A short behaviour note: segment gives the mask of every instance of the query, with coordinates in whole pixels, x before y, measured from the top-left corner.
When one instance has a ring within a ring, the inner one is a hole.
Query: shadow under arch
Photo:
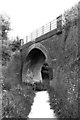
[[[45,55],[47,61],[48,59],[49,54],[47,50],[42,44],[38,43],[35,43],[29,47],[28,50],[26,58],[30,52],[34,49],[38,49],[39,50]]]
[[[22,81],[27,82],[33,83],[36,82],[42,82],[43,78],[45,78],[44,75],[45,77],[45,73],[43,71],[43,67],[47,60],[47,56],[48,54],[46,49],[40,44],[35,45],[35,44],[31,46],[30,45],[27,56],[26,57],[26,65],[24,65],[22,73]],[[48,72],[47,72],[46,70],[47,74],[49,74]],[[46,75],[48,76],[50,75]]]

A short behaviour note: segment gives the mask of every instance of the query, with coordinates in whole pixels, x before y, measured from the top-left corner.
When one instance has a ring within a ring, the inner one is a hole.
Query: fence
[[[26,36],[26,42],[28,42],[34,40],[39,37],[57,28],[61,28],[62,26],[62,15],[61,15],[52,21],[41,27],[30,34],[31,35]]]

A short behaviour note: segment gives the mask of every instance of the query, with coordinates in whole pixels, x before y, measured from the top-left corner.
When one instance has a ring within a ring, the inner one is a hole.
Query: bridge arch
[[[33,44],[33,45],[29,47],[27,56],[26,57],[26,65],[24,65],[22,75],[23,82],[24,81],[33,82],[31,83],[36,82],[40,82],[41,80],[41,83],[43,79],[50,79],[49,78],[49,74],[47,70],[46,69],[46,73],[43,72],[44,68],[43,70],[43,66],[47,67],[45,65],[46,63],[48,68],[47,58],[48,60],[48,53],[44,46],[38,43],[39,44]],[[47,75],[47,78],[46,77]]]
[[[27,56],[30,52],[31,51],[35,49],[36,49],[40,50],[45,56],[47,61],[48,59],[49,54],[47,50],[42,44],[38,43],[35,43],[28,48]]]

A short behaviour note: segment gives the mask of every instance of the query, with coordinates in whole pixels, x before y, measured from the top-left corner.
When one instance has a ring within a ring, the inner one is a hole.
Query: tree
[[[8,33],[11,29],[10,26],[10,20],[9,16],[0,14],[0,37],[1,43],[0,47],[1,47],[0,51],[2,56],[1,59],[2,57],[2,65],[6,65],[6,62],[10,60],[10,51],[8,43],[9,42]]]
[[[78,7],[80,7],[78,4],[75,4],[73,7],[64,12],[63,16],[64,18],[64,22],[65,26],[70,26],[72,22],[73,22],[77,23],[78,17]]]
[[[10,44],[10,48],[12,51],[13,52],[18,51],[16,50],[20,50],[21,45],[21,41],[19,37],[17,36],[15,40],[14,38],[14,41]]]
[[[74,26],[78,26],[78,10],[80,7],[78,4],[75,4],[73,7],[65,11],[63,15],[63,21],[64,25],[65,35],[64,41],[63,50],[65,50],[66,41],[69,33],[70,32],[70,28],[72,28]]]
[[[11,30],[10,25],[10,20],[9,16],[5,15],[2,15],[1,13],[0,17],[0,21],[1,33],[2,40],[7,40],[8,38],[8,32]]]

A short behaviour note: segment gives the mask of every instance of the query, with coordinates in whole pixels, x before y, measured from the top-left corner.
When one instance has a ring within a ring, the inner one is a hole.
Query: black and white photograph
[[[78,0],[0,0],[0,120],[80,120],[80,1]]]

